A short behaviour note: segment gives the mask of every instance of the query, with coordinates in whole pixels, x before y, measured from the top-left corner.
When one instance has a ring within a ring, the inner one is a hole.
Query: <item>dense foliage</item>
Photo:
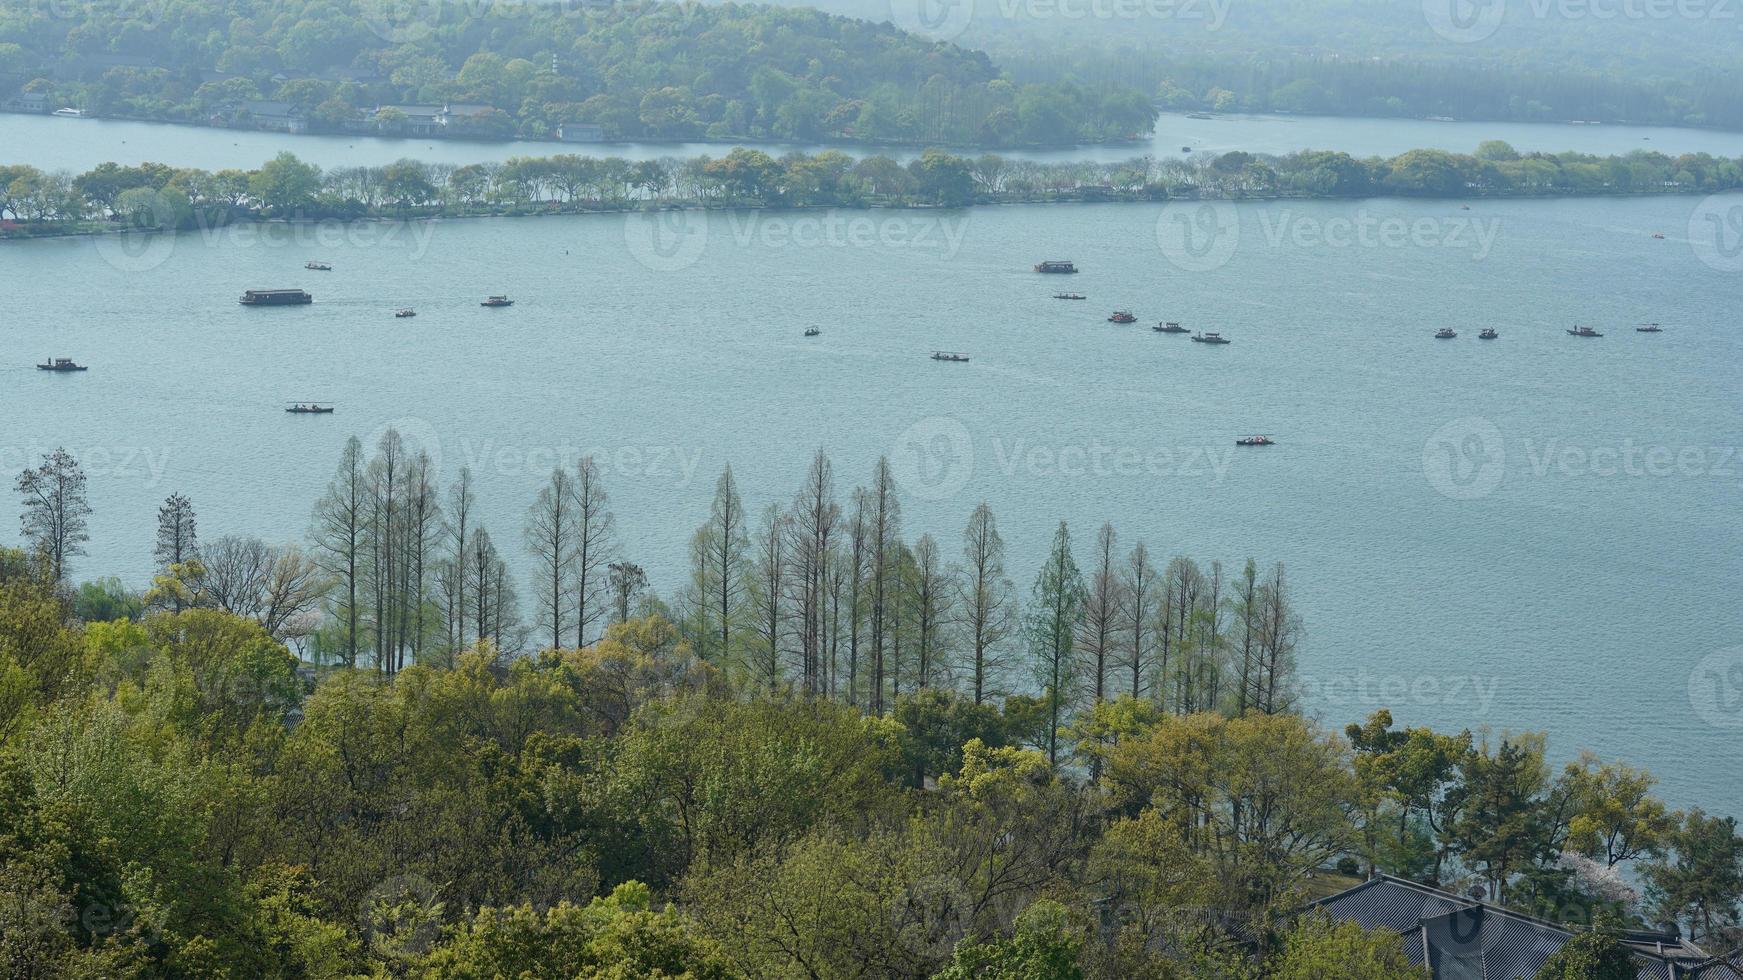
[[[1575,153],[1519,153],[1503,142],[1490,141],[1471,155],[1416,149],[1389,159],[1360,159],[1336,152],[1304,151],[1281,157],[1234,152],[1190,161],[1144,157],[1117,164],[1032,162],[987,155],[971,158],[929,150],[905,166],[881,155],[857,159],[836,151],[780,157],[740,148],[720,158],[643,161],[563,155],[457,167],[406,160],[382,167],[344,167],[323,172],[285,152],[256,170],[207,171],[146,164],[135,167],[105,164],[81,174],[47,173],[26,165],[0,165],[0,234],[50,233],[89,219],[143,229],[195,228],[260,217],[349,218],[574,212],[672,207],[785,207],[960,206],[991,203],[1074,201],[1155,201],[1180,198],[1355,198],[1392,195],[1460,198],[1608,194],[1713,193],[1743,187],[1743,162],[1698,153],[1672,156],[1643,150],[1611,158]]]
[[[1154,49],[1108,52],[1085,46],[1053,49],[1044,54],[1005,55],[1000,60],[1017,79],[1071,78],[1092,86],[1116,79],[1145,88],[1162,108],[1180,111],[1287,113],[1377,117],[1442,118],[1542,123],[1599,122],[1743,129],[1743,98],[1739,98],[1735,73],[1702,72],[1667,78],[1654,72],[1602,71],[1584,63],[1550,68],[1535,59],[1504,67],[1479,67],[1468,62],[1391,56],[1355,59],[1331,56],[1282,57],[1275,53],[1217,58],[1191,48],[1160,57]]]
[[[1090,0],[1003,0],[969,6],[966,23],[947,22],[956,43],[988,52],[1018,79],[1134,84],[1173,108],[1550,122],[1595,121],[1743,128],[1743,100],[1737,83],[1743,64],[1735,38],[1743,12],[1727,2],[1658,3],[1558,0],[1461,6],[1370,0],[1268,0],[1258,3],[1205,0],[1120,4]],[[807,0],[806,5],[879,22],[896,9],[884,0]],[[1437,34],[1433,18],[1462,14],[1473,31],[1467,43]]]
[[[82,555],[83,506],[33,503],[22,484],[76,481],[78,461],[57,453],[21,481],[27,552],[0,549],[0,962],[9,976],[927,978],[1409,977],[1398,938],[1293,913],[1366,867],[1462,888],[1481,882],[1508,904],[1574,922],[1676,921],[1702,943],[1735,941],[1743,911],[1743,842],[1734,821],[1669,810],[1645,772],[1585,757],[1553,772],[1538,734],[1496,738],[1395,726],[1385,710],[1340,736],[1295,713],[1293,664],[1302,635],[1281,568],[1236,574],[1179,557],[1160,569],[1104,526],[1082,562],[1063,523],[1026,603],[1007,579],[996,522],[983,504],[970,517],[954,564],[928,534],[909,541],[886,464],[841,504],[827,458],[819,454],[791,504],[749,517],[727,470],[693,539],[691,581],[658,597],[625,555],[597,469],[584,459],[556,470],[522,529],[533,572],[517,580],[476,520],[469,476],[434,488],[426,459],[391,431],[368,454],[353,441],[315,512],[308,548],[320,575],[297,577],[302,548],[201,540],[190,499],[172,494],[159,514],[154,585],[131,602],[110,583],[71,590],[63,577]],[[1565,977],[1614,958],[1602,934],[1555,961]]]
[[[839,139],[1009,146],[1130,138],[1149,133],[1155,113],[1146,95],[1124,85],[1013,84],[982,54],[907,35],[893,28],[809,11],[725,4],[384,3],[373,0],[248,0],[242,3],[172,0],[159,4],[92,4],[69,8],[10,0],[0,4],[0,95],[7,80],[95,114],[245,126],[263,124],[259,99],[287,103],[311,130],[475,137],[553,137],[564,124],[594,124],[613,139],[818,140]],[[465,106],[439,125],[415,129],[400,105]]]

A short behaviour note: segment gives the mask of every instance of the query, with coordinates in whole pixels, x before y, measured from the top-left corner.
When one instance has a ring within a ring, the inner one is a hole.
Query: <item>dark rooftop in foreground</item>
[[[1531,976],[1576,933],[1558,924],[1388,875],[1379,875],[1364,883],[1315,902],[1310,907],[1324,911],[1335,920],[1356,922],[1368,929],[1388,929],[1402,936],[1405,950],[1413,963],[1428,966],[1435,980],[1509,980]],[[1621,941],[1634,955],[1641,980],[1743,980],[1743,950],[1713,957],[1671,932],[1635,931],[1622,934]]]

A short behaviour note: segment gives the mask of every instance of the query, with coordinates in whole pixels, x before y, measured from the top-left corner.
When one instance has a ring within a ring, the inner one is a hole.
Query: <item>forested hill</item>
[[[807,10],[756,6],[643,3],[621,6],[562,4],[395,3],[384,0],[179,0],[63,7],[24,0],[0,0],[0,105],[32,93],[97,114],[237,125],[292,126],[319,131],[546,137],[565,124],[596,124],[606,138],[852,140],[1017,146],[1125,138],[1148,133],[1154,116],[1145,93],[1120,85],[1014,84],[982,53],[906,34],[896,28]],[[380,106],[450,106],[445,118],[420,132],[418,114]]]
[[[1560,122],[1586,120],[1743,128],[1743,6],[1722,0],[1657,5],[1616,0],[1519,0],[1475,5],[1469,22],[1448,20],[1449,0],[1428,4],[1390,0],[1133,0],[983,0],[963,7],[970,15],[945,22],[933,35],[986,52],[1017,78],[1118,80],[1137,86],[1172,108]],[[780,0],[878,21],[916,0]]]

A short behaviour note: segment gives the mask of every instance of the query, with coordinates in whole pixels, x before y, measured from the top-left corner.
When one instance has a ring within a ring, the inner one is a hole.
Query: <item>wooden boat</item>
[[[1192,342],[1211,344],[1228,344],[1232,342],[1228,339],[1223,337],[1218,332],[1201,332],[1191,337]]]
[[[1587,326],[1576,326],[1566,330],[1569,335],[1580,337],[1602,337],[1603,334]]]
[[[312,303],[312,295],[301,289],[271,289],[257,290],[251,289],[244,292],[239,301],[243,305],[260,306],[283,305],[299,305]]]
[[[305,264],[305,269],[316,271],[331,271],[332,268],[330,264],[314,261],[310,261]]]
[[[1136,322],[1136,316],[1129,311],[1119,310],[1121,311],[1115,311],[1108,316],[1107,321],[1115,323],[1131,323]]]
[[[1060,300],[1085,300],[1086,296],[1074,293],[1055,293],[1052,298]]]
[[[414,317],[417,315],[415,309],[409,308],[403,308],[396,311],[394,315],[397,318],[405,318]]]
[[[965,353],[941,351],[934,351],[931,355],[932,360],[955,362],[967,362],[971,358]]]
[[[805,337],[814,337],[820,335],[820,328],[814,327],[805,329],[804,334]]]
[[[1648,323],[1636,327],[1636,332],[1647,333],[1660,333],[1664,332],[1662,327],[1656,323]]]
[[[514,301],[505,295],[493,295],[481,302],[481,306],[488,307],[505,307],[512,306]]]
[[[54,358],[36,365],[38,370],[57,372],[75,372],[88,370],[86,366],[80,365],[67,358]]]
[[[1498,338],[1498,331],[1491,326],[1480,331],[1478,338],[1484,340],[1492,340]]]
[[[333,406],[324,406],[313,403],[294,403],[285,409],[286,413],[297,414],[332,414],[335,410]]]
[[[1166,321],[1158,324],[1152,327],[1153,331],[1166,334],[1182,334],[1190,332],[1177,322],[1171,321]]]
[[[1457,337],[1457,332],[1453,329],[1449,327],[1438,330],[1434,335],[1436,339],[1453,339]]]
[[[1074,274],[1079,271],[1071,260],[1048,260],[1036,264],[1033,268],[1036,273],[1051,274]]]
[[[1194,112],[1186,114],[1186,118],[1198,120],[1209,120],[1214,118],[1212,115],[1200,112]]]
[[[1261,435],[1249,436],[1236,439],[1236,446],[1270,446],[1275,445],[1275,442],[1267,436]]]
[[[1661,233],[1654,232],[1651,237],[1656,240],[1665,240],[1665,234]]]

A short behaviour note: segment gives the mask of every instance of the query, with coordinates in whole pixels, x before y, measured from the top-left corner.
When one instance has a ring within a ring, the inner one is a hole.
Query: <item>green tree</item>
[[[1743,840],[1734,817],[1708,816],[1698,808],[1687,813],[1666,839],[1669,856],[1649,863],[1642,869],[1646,884],[1647,902],[1658,919],[1684,923],[1693,941],[1728,946],[1736,944],[1743,932]]]
[[[1455,851],[1490,883],[1497,897],[1504,900],[1512,877],[1550,856],[1549,816],[1542,795],[1549,781],[1544,760],[1544,741],[1541,735],[1527,735],[1516,738],[1503,738],[1491,752],[1486,743],[1460,761],[1459,781],[1447,794],[1458,814],[1452,829]]]
[[[966,159],[929,148],[908,167],[916,179],[918,193],[930,203],[948,207],[959,207],[973,202],[974,182]]]
[[[694,697],[649,705],[638,713],[617,744],[614,793],[621,793],[648,851],[640,857],[653,884],[671,883],[687,868],[705,869],[763,845],[791,841],[818,824],[849,818],[875,805],[887,792],[882,774],[896,770],[895,737],[890,722],[863,718],[850,708],[821,700],[788,702],[772,696],[745,702]]]
[[[999,710],[989,703],[976,704],[973,700],[937,686],[902,693],[894,702],[893,717],[902,727],[898,739],[904,772],[913,788],[923,787],[927,778],[957,772],[962,766],[964,745],[974,738],[992,748],[1002,747],[1007,742],[1004,719]]]
[[[266,210],[277,215],[289,215],[310,207],[321,188],[319,168],[301,161],[289,151],[280,153],[249,177],[249,194]]]
[[[1284,936],[1282,949],[1270,963],[1266,975],[1277,980],[1322,980],[1333,976],[1346,980],[1423,980],[1426,974],[1423,968],[1412,965],[1405,954],[1401,938],[1395,933],[1385,930],[1368,931],[1353,921],[1335,923],[1322,915],[1308,915],[1298,920]]]
[[[619,884],[610,895],[581,906],[564,902],[540,913],[527,905],[506,909],[483,909],[456,927],[454,934],[419,966],[418,974],[433,978],[476,977],[656,977],[674,980],[724,980],[746,976],[732,966],[719,943],[700,933],[694,925],[670,906],[655,911],[650,890],[636,881]]]
[[[1535,975],[1535,980],[1635,980],[1641,974],[1641,968],[1631,953],[1613,936],[1597,930],[1576,935],[1550,956]]]
[[[937,975],[937,980],[1081,980],[1084,974],[1077,961],[1083,947],[1087,926],[1073,921],[1069,910],[1058,902],[1043,899],[1030,904],[1017,918],[1014,936],[983,942],[965,941],[957,946],[950,966]]]
[[[1604,764],[1590,753],[1584,753],[1578,761],[1567,766],[1555,789],[1566,796],[1574,811],[1568,827],[1568,846],[1613,867],[1624,861],[1660,852],[1675,823],[1665,804],[1649,793],[1656,781],[1649,773],[1620,762]]]

